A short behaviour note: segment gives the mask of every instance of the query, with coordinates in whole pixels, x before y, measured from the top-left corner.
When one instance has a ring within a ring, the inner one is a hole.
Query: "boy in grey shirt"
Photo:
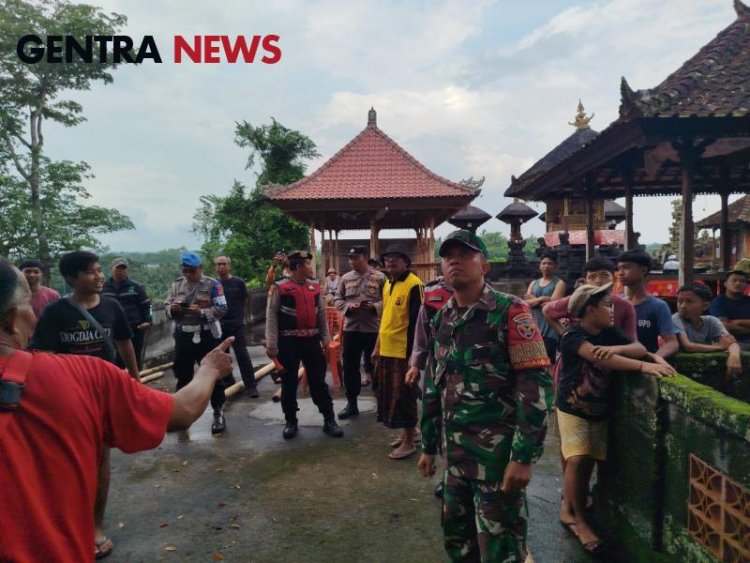
[[[681,287],[678,291],[677,308],[678,312],[674,314],[672,318],[675,328],[679,331],[678,338],[681,348],[687,352],[713,352],[728,351],[727,368],[728,374],[735,375],[741,373],[741,350],[734,337],[730,335],[720,320],[716,317],[709,315],[703,315],[708,308],[711,297],[709,290],[704,285],[693,284]]]

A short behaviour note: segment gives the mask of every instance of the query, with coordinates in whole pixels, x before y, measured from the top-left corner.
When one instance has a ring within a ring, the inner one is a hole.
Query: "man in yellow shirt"
[[[422,281],[408,269],[412,263],[405,245],[392,244],[383,255],[388,277],[383,290],[382,316],[374,355],[376,359],[375,374],[378,421],[383,423],[386,427],[401,430],[401,444],[388,456],[394,460],[404,459],[415,453],[414,439],[417,414],[418,387],[406,383],[405,378],[419,311],[423,298],[424,287]]]

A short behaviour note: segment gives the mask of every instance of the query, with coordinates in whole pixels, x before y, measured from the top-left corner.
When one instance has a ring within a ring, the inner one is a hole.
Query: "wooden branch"
[[[12,143],[7,137],[3,137],[6,139],[6,144],[10,153],[12,159],[16,168],[19,173],[27,182],[31,182],[31,177],[30,173],[26,172],[23,167],[17,154],[16,153]]]

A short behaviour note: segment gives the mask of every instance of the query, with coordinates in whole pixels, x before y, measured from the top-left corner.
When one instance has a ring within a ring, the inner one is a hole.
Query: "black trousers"
[[[222,325],[222,340],[233,336],[235,339],[232,345],[242,380],[247,390],[256,388],[257,386],[255,378],[253,365],[247,349],[245,333],[245,325],[237,326],[226,326]]]
[[[361,391],[361,377],[360,370],[361,360],[364,352],[365,359],[365,366],[370,365],[370,373],[372,373],[372,369],[370,361],[377,337],[377,333],[372,333],[356,331],[345,331],[343,334],[343,347],[342,356],[344,375],[344,382],[347,399],[351,402],[355,402]]]
[[[139,371],[142,371],[143,354],[145,335],[145,331],[140,330],[137,328],[137,324],[131,324],[130,327],[133,335],[132,342],[134,348],[137,365]],[[126,369],[125,363],[121,357],[118,350],[116,355],[115,364],[119,367]]]
[[[278,359],[284,369],[282,381],[281,406],[287,420],[296,420],[296,414],[299,409],[297,401],[298,375],[300,361],[306,370],[308,384],[312,400],[324,417],[333,416],[333,402],[325,380],[326,370],[326,361],[322,351],[320,337],[313,337],[305,338],[280,336],[278,344]]]
[[[177,380],[176,391],[188,384],[193,378],[195,365],[199,363],[208,353],[221,342],[213,337],[210,331],[204,330],[200,332],[200,342],[196,344],[192,340],[195,333],[186,333],[177,329],[174,334],[175,342],[175,355],[173,371]],[[224,390],[235,382],[234,376],[231,374],[216,382],[211,397],[211,405],[215,411],[220,409],[226,401]]]

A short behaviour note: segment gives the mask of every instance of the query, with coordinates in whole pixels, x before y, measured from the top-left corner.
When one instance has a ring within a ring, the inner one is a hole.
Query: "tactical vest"
[[[280,306],[279,311],[279,333],[283,335],[294,335],[293,331],[305,331],[296,335],[301,336],[305,335],[312,336],[317,333],[318,325],[318,305],[321,289],[318,281],[308,278],[302,285],[290,279],[285,279],[275,282],[279,293]]]

